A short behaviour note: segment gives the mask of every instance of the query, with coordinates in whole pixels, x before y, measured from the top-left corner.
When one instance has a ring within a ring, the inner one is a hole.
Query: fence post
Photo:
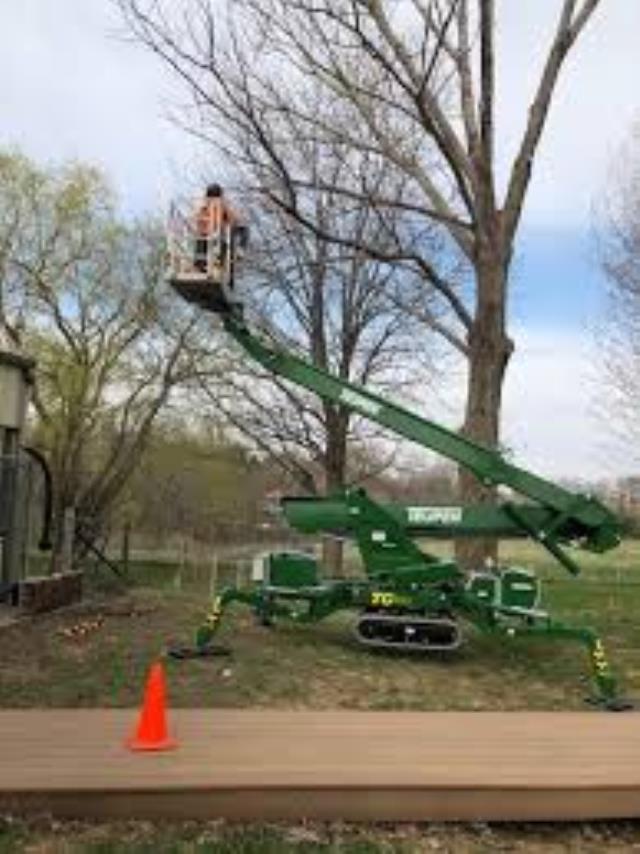
[[[235,587],[242,587],[246,583],[247,577],[247,569],[249,564],[246,558],[238,557],[235,562]]]
[[[124,573],[128,576],[130,565],[130,546],[131,524],[128,519],[124,524],[122,534],[122,546],[121,561]]]
[[[180,541],[180,569],[183,574],[186,570],[188,565],[188,552],[186,536],[182,533]]]
[[[218,585],[218,556],[215,552],[212,559],[210,570],[209,583],[209,591],[210,599],[214,597],[217,591]]]
[[[182,588],[182,571],[179,566],[175,573],[173,581],[173,586],[175,590],[180,591]]]

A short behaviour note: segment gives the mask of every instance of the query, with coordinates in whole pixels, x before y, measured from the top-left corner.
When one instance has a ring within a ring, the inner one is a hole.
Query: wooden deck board
[[[134,710],[93,710],[0,710],[0,806],[7,810],[47,809],[57,814],[82,816],[217,817],[256,819],[340,818],[361,820],[569,819],[640,816],[640,716],[635,714],[573,713],[500,713],[288,712],[265,710],[173,710],[169,719],[181,746],[174,752],[135,755],[123,745],[137,718]]]

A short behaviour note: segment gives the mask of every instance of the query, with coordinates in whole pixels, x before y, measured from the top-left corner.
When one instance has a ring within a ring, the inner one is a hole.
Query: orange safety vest
[[[199,236],[205,238],[217,233],[225,226],[232,226],[238,223],[238,218],[233,210],[224,199],[220,197],[206,199],[199,208],[196,218],[196,231]]]

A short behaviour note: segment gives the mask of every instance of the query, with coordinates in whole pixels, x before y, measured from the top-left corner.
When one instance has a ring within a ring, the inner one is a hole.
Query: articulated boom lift
[[[318,498],[283,498],[282,509],[286,520],[297,530],[307,533],[329,533],[355,540],[366,575],[361,579],[325,578],[313,557],[297,553],[276,553],[265,556],[250,585],[221,589],[197,633],[195,647],[169,650],[176,658],[216,653],[213,641],[226,607],[234,601],[250,605],[265,625],[279,618],[305,623],[318,621],[339,610],[348,609],[358,612],[355,630],[358,639],[364,646],[412,651],[453,650],[461,643],[461,623],[471,624],[484,632],[509,638],[522,635],[576,640],[587,648],[594,690],[591,700],[611,710],[630,708],[620,697],[600,639],[593,630],[556,621],[540,607],[540,582],[533,572],[517,567],[491,568],[465,574],[452,559],[444,560],[422,551],[414,541],[421,537],[451,538],[465,536],[528,537],[539,543],[574,576],[580,569],[566,550],[566,545],[601,553],[619,545],[621,525],[611,512],[593,496],[575,494],[508,462],[498,453],[421,417],[363,388],[334,376],[256,335],[244,321],[241,304],[234,298],[232,277],[190,277],[182,265],[173,265],[169,281],[184,298],[220,316],[225,331],[256,361],[273,373],[353,411],[469,469],[486,486],[504,486],[529,500],[526,504],[507,500],[496,506],[450,507],[389,505],[376,502],[361,489],[351,489],[341,495]]]

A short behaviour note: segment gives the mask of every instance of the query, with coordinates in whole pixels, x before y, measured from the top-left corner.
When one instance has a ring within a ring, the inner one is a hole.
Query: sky
[[[629,471],[629,460],[624,449],[607,447],[604,426],[593,416],[593,397],[598,396],[596,328],[603,312],[602,286],[593,240],[593,212],[633,122],[640,120],[640,57],[637,46],[640,29],[639,0],[602,0],[601,8],[567,62],[536,163],[514,260],[510,319],[516,350],[508,371],[504,399],[504,435],[518,462],[550,477],[607,478]],[[111,0],[17,0],[0,4],[0,145],[15,145],[42,163],[74,158],[99,164],[112,178],[125,211],[164,210],[186,174],[194,174],[201,156],[195,142],[167,118],[184,95],[170,73],[148,52],[124,38],[120,16]],[[526,118],[523,97],[530,95],[537,79],[541,55],[561,0],[498,0],[498,162],[503,182]]]

